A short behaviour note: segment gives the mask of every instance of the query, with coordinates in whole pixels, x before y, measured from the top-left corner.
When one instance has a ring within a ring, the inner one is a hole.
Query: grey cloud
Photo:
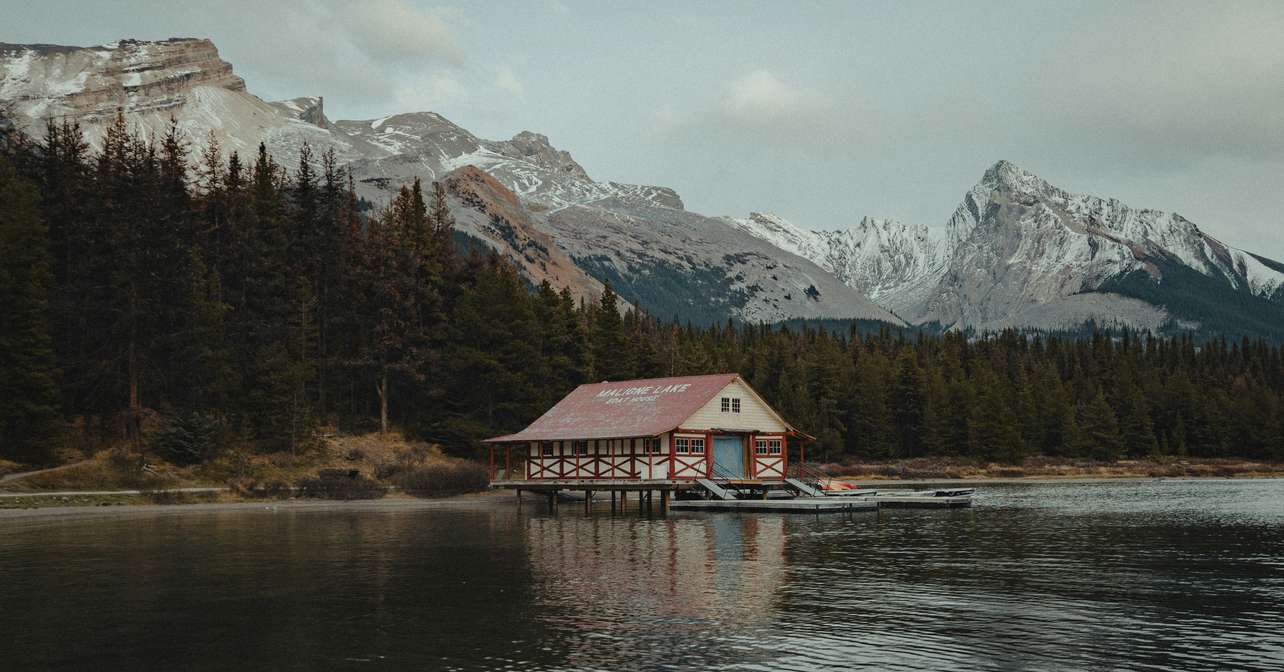
[[[1216,154],[1260,158],[1284,155],[1284,4],[1193,5],[1166,3],[1159,5],[1133,5],[1084,22],[1048,50],[1048,56],[1034,72],[1029,92],[1037,109],[1066,135],[1088,138],[1132,161],[1188,161]]]

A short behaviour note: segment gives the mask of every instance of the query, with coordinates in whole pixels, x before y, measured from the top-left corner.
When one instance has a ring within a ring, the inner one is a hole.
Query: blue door
[[[714,477],[721,477],[742,478],[746,477],[744,445],[740,437],[736,436],[714,436]]]

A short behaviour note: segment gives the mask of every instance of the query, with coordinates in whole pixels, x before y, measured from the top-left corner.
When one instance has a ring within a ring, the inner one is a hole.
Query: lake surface
[[[1284,670],[1284,481],[1150,481],[984,487],[971,510],[892,511],[821,516],[753,514],[592,515],[569,505],[552,517],[536,499],[517,507],[510,496],[426,504],[318,510],[276,508],[212,512],[152,509],[91,518],[0,518],[0,667],[16,670],[265,669],[277,670],[674,669],[817,670],[864,664],[876,670]]]

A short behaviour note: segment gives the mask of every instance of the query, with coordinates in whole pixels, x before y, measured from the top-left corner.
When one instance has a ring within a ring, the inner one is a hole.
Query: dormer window
[[[722,397],[721,400],[721,412],[726,413],[740,413],[740,398]]]

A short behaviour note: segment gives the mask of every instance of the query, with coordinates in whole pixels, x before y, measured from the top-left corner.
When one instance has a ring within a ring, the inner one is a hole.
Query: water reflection
[[[88,520],[11,521],[0,517],[0,661],[20,663],[8,669],[499,669],[831,669],[858,664],[905,670],[974,669],[1284,669],[1284,482],[1160,482],[992,487],[971,511],[893,511],[828,517],[678,513],[667,518],[572,511],[550,516],[542,506],[515,507],[511,499],[332,511],[267,510],[175,515],[160,511]]]
[[[725,655],[729,661],[742,656],[728,643],[698,637],[705,632],[751,631],[770,628],[785,573],[786,518],[778,517],[677,517],[653,519],[593,516],[529,517],[523,523],[536,595],[535,610],[544,626],[568,644],[568,664],[592,666],[607,660],[626,663],[640,651],[651,651],[678,660],[697,654],[703,662],[713,655]]]

